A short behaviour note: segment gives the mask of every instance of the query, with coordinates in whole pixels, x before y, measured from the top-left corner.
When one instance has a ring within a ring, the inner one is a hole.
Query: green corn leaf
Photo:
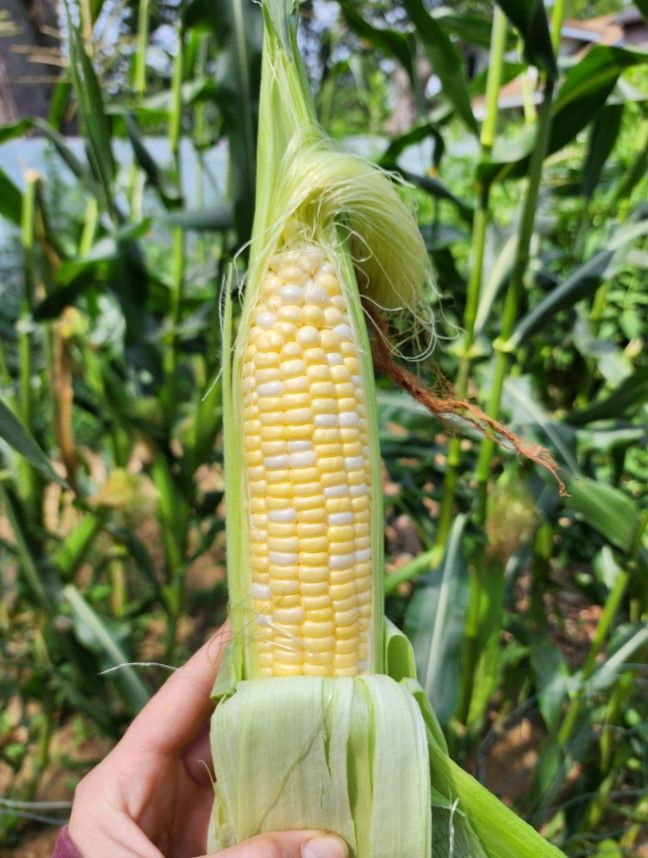
[[[550,79],[556,79],[559,75],[551,39],[547,17],[543,0],[498,0],[498,4],[513,24],[519,31],[523,39],[525,57],[529,63],[535,65],[546,73]]]
[[[92,64],[85,50],[82,37],[78,29],[73,23],[68,8],[66,7],[68,42],[70,58],[70,71],[80,113],[87,138],[90,159],[94,173],[102,188],[104,201],[109,212],[114,213],[115,209],[112,189],[115,167],[111,146],[111,133],[110,124],[104,108],[103,95]]]
[[[414,580],[420,576],[435,569],[439,565],[442,558],[443,548],[435,547],[420,554],[388,575],[385,581],[385,594],[388,595],[395,593],[400,585],[405,582]],[[411,453],[411,447],[407,446],[407,450]],[[428,451],[422,451],[424,454]]]
[[[216,99],[225,121],[230,151],[238,153],[231,163],[231,180],[235,220],[240,244],[248,240],[252,224],[256,168],[256,109],[260,75],[262,36],[262,17],[259,5],[241,0],[216,0],[210,7],[209,20],[219,47],[219,60],[216,76]]]
[[[592,120],[604,106],[622,72],[633,66],[646,63],[648,55],[619,47],[596,45],[576,64],[569,69],[555,98],[552,110],[552,121],[546,156],[554,154],[573,140]],[[527,172],[535,135],[525,130],[513,138],[504,137],[495,144],[491,160],[479,163],[478,174],[481,180],[487,183],[523,177]]]
[[[574,473],[578,472],[579,467],[574,448],[574,434],[570,427],[552,420],[545,410],[538,396],[534,393],[532,381],[529,376],[510,376],[505,380],[503,402],[505,407],[511,414],[515,425],[519,427],[533,426],[551,442],[552,446],[560,456],[560,464]]]
[[[641,524],[637,504],[625,494],[611,485],[583,477],[569,480],[568,487],[569,497],[565,500],[568,506],[582,515],[589,525],[596,530],[613,545],[627,553],[633,550]]]
[[[175,210],[163,216],[163,222],[173,226],[178,226],[188,231],[207,232],[224,232],[233,228],[235,223],[234,216],[234,207],[229,203],[224,203],[196,210],[186,209]]]
[[[599,420],[613,419],[622,416],[630,416],[648,402],[648,367],[639,367],[635,369],[632,374],[622,380],[609,394],[566,416],[565,420],[572,425],[581,426]]]
[[[64,76],[59,78],[53,89],[50,99],[47,121],[53,128],[60,129],[64,121],[65,116],[69,106],[72,87],[68,76]]]
[[[399,171],[404,179],[437,199],[445,199],[452,203],[457,209],[458,213],[464,221],[471,223],[474,211],[470,204],[461,199],[451,192],[440,180],[427,176],[423,176],[411,173],[408,171],[401,169]]]
[[[415,93],[418,87],[418,79],[414,63],[415,47],[412,39],[406,35],[393,29],[375,27],[370,24],[359,14],[351,0],[340,0],[340,5],[347,24],[356,34],[389,56],[396,58],[400,63],[407,73]]]
[[[34,118],[32,121],[35,127],[45,135],[52,144],[64,162],[76,178],[77,178],[95,195],[101,192],[90,173],[87,164],[80,161],[72,150],[67,144],[64,136],[62,135],[48,123],[38,118]]]
[[[451,804],[456,803],[456,810],[464,814],[473,833],[477,836],[480,847],[489,858],[564,858],[564,853],[549,843],[525,822],[449,758],[442,748],[429,738],[430,764],[433,790]],[[435,858],[447,858],[452,854],[446,846],[446,851],[435,852]]]
[[[428,122],[417,126],[405,133],[391,139],[387,148],[381,157],[379,163],[384,169],[395,169],[400,155],[408,148],[421,142],[429,137],[433,138],[434,143],[433,162],[435,166],[439,166],[445,147],[444,140],[438,128],[432,123]]]
[[[56,550],[52,559],[54,564],[58,569],[63,580],[70,581],[85,558],[102,526],[105,517],[102,512],[87,513],[71,532],[66,535]]]
[[[21,137],[29,131],[31,127],[31,121],[25,118],[13,123],[0,126],[0,145],[14,139]]]
[[[15,552],[20,562],[20,568],[25,577],[28,586],[31,590],[40,608],[49,614],[52,609],[50,597],[41,579],[39,567],[32,545],[32,540],[24,524],[25,518],[24,510],[21,505],[20,501],[13,491],[6,489],[0,480],[0,501],[14,536],[15,544]]]
[[[592,125],[583,171],[583,193],[587,199],[591,199],[599,183],[603,169],[617,141],[621,127],[623,117],[624,103],[619,104],[608,104],[600,112]]]
[[[577,317],[572,329],[573,345],[580,354],[596,363],[598,371],[608,385],[617,385],[631,373],[632,365],[622,350],[613,343],[596,336],[593,330],[585,312],[580,307],[577,313]]]
[[[66,485],[65,481],[56,473],[49,459],[21,421],[0,397],[0,437],[25,458],[50,480],[62,486]]]
[[[17,226],[21,226],[22,198],[20,191],[1,168],[0,170],[0,216],[11,221]]]
[[[552,733],[556,733],[560,725],[563,711],[563,707],[570,689],[570,674],[559,649],[547,639],[533,636],[530,643],[530,661],[538,696],[540,710],[547,726]]]
[[[630,427],[626,428],[606,430],[594,428],[590,429],[582,429],[577,432],[578,447],[582,456],[593,453],[600,454],[614,454],[618,451],[626,450],[632,446],[642,445],[646,446],[648,442],[648,430],[638,427]]]
[[[465,42],[485,48],[489,48],[491,42],[492,24],[491,20],[487,15],[469,14],[456,14],[451,11],[449,3],[445,8],[439,11],[438,19],[442,21],[445,30]]]
[[[632,66],[644,64],[648,61],[648,55],[619,47],[597,45],[569,70],[555,100],[552,129],[549,147],[549,154],[557,151],[573,139],[579,131],[587,125],[603,106],[614,87],[621,73]]]
[[[432,815],[433,841],[432,854],[433,858],[448,858],[448,856],[470,856],[470,858],[489,858],[463,811],[459,808],[458,803],[451,801],[433,789],[433,810]]]
[[[606,659],[595,669],[588,684],[593,691],[601,692],[608,688],[617,678],[620,673],[627,668],[629,663],[635,654],[643,650],[648,642],[648,626],[640,624],[636,626],[623,626],[619,627],[609,645]]]
[[[515,231],[506,241],[501,248],[487,274],[485,282],[480,292],[478,308],[475,321],[475,333],[481,332],[488,320],[494,301],[507,281],[514,263],[519,235]]]
[[[421,0],[404,0],[404,5],[426,50],[434,71],[441,81],[443,94],[449,100],[457,114],[471,133],[478,135],[479,129],[472,110],[465,80],[465,71],[462,57],[443,27],[443,18],[438,20],[428,13]]]
[[[122,691],[123,696],[133,714],[139,711],[146,703],[151,695],[133,668],[128,664],[129,659],[112,631],[101,619],[74,585],[68,584],[63,589],[63,596],[70,606],[74,615],[76,631],[80,641],[105,655],[109,667],[121,667],[111,675],[116,684]]]
[[[425,692],[441,722],[446,723],[453,713],[459,689],[460,666],[469,584],[468,570],[461,548],[462,535],[466,525],[466,517],[460,514],[453,524],[446,553],[441,567],[432,574],[425,586],[417,588],[407,608],[405,619],[405,632],[412,642],[416,656],[417,672]]]
[[[132,147],[135,160],[144,172],[149,182],[154,189],[165,208],[173,208],[181,204],[182,200],[181,190],[166,180],[162,171],[150,153],[143,140],[133,114],[126,114],[124,118],[127,134]]]
[[[635,223],[628,224],[618,229],[605,248],[601,250],[569,276],[565,281],[531,309],[518,323],[511,337],[506,344],[507,349],[514,351],[531,336],[541,329],[560,311],[570,307],[583,298],[593,293],[604,279],[611,277],[617,271],[632,243],[641,237],[648,234],[648,219]]]

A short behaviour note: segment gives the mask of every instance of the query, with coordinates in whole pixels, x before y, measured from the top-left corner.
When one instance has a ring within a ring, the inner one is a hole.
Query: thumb
[[[262,834],[210,856],[201,856],[201,858],[348,858],[348,847],[340,837],[321,831],[291,831],[289,832],[277,832]]]

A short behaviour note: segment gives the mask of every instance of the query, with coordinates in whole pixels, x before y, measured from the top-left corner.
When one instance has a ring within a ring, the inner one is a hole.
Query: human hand
[[[76,789],[68,831],[83,858],[188,858],[203,855],[213,801],[213,776],[209,739],[210,694],[229,632],[223,628],[182,667],[177,670],[137,716],[121,740],[108,756],[79,783]],[[340,838],[318,831],[301,831],[264,834],[219,853],[219,858],[347,858],[347,847]]]

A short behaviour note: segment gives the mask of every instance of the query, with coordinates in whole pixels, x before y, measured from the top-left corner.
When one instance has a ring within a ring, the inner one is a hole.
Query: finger
[[[181,756],[188,774],[199,786],[212,787],[214,780],[214,773],[211,750],[209,728],[209,721],[206,721],[199,730],[192,742],[183,749]]]
[[[181,667],[174,672],[133,721],[119,746],[126,753],[131,753],[133,747],[146,750],[153,750],[161,754],[176,755],[194,739],[209,716],[212,709],[210,696],[214,681],[221,663],[224,649],[230,637],[229,624],[226,624]]]
[[[348,858],[348,849],[344,841],[339,837],[322,832],[304,831],[294,831],[263,834],[210,856],[201,856],[201,858]]]

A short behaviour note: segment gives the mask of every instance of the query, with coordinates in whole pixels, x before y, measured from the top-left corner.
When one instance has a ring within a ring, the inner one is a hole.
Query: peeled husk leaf
[[[426,726],[414,699],[402,686],[383,674],[352,678],[288,677],[251,680],[239,683],[234,695],[217,707],[212,722],[214,764],[218,774],[214,823],[209,849],[225,848],[258,833],[293,828],[318,828],[334,831],[343,836],[355,858],[424,858],[431,855],[431,802],[426,744]]]

